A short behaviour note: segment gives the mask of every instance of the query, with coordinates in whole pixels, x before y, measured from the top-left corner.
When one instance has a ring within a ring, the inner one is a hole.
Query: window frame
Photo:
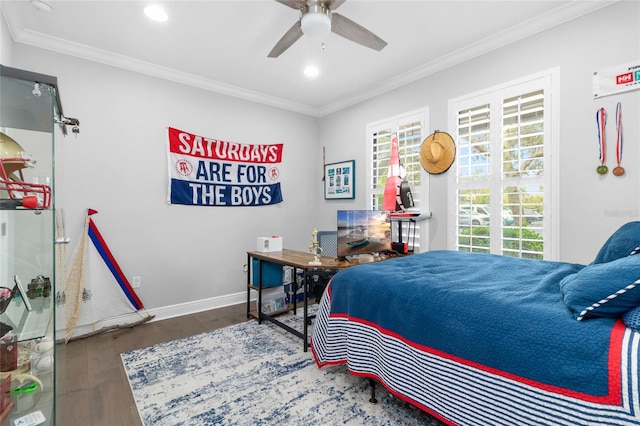
[[[420,122],[420,135],[418,149],[428,134],[429,107],[424,107],[366,124],[365,128],[366,146],[366,174],[367,178],[366,185],[366,209],[372,209],[372,199],[374,195],[383,194],[384,188],[373,189],[373,135],[389,129],[392,134],[397,132],[404,125],[415,122]],[[411,250],[413,236],[415,233],[415,253],[429,250],[429,220],[414,221],[415,227],[403,225],[403,243],[408,241],[404,238],[409,238],[408,242]],[[411,185],[412,194],[414,195],[415,205],[422,212],[430,212],[429,203],[429,175],[420,165],[420,186]],[[394,224],[393,229],[394,241],[397,241],[397,228]]]
[[[489,103],[491,130],[492,135],[498,134],[499,153],[491,155],[490,165],[491,173],[484,186],[490,188],[491,193],[501,194],[504,187],[524,185],[529,182],[526,177],[519,180],[503,180],[501,163],[502,159],[503,100],[544,88],[544,157],[545,165],[543,182],[544,188],[544,200],[543,259],[548,260],[557,260],[559,252],[559,234],[558,230],[559,204],[558,196],[559,189],[559,68],[554,68],[465,95],[450,99],[448,105],[449,128],[452,129],[454,140],[458,142],[458,111]],[[448,248],[453,250],[457,249],[457,190],[474,187],[473,182],[462,183],[457,181],[458,155],[449,173],[447,193],[448,229]],[[491,246],[491,253],[502,254],[502,226],[492,226],[490,230]],[[492,217],[501,217],[501,202],[493,202],[490,206]],[[505,182],[516,182],[513,185]]]

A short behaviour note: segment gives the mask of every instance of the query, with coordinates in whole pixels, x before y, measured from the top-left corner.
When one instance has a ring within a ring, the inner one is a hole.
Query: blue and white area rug
[[[259,324],[253,320],[226,328],[121,354],[123,362],[142,422],[146,426],[172,425],[364,425],[407,425],[436,426],[442,424],[426,413],[392,396],[380,385],[376,386],[377,404],[371,404],[368,380],[350,375],[344,366],[317,368],[310,352],[303,352],[301,340],[270,323]],[[288,314],[286,321],[301,327],[301,318]]]

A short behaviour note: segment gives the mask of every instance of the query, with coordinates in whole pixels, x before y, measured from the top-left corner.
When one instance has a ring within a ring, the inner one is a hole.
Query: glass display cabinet
[[[65,118],[62,113],[56,78],[0,65],[0,381],[0,425],[30,424],[19,421],[22,417],[39,419],[44,424],[55,424],[55,347],[56,243],[65,243],[64,238],[56,239],[56,212],[54,200],[55,177],[54,160],[56,125],[66,134],[66,124],[78,125],[77,120]]]

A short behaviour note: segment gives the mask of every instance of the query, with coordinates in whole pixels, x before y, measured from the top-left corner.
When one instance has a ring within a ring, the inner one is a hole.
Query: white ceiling
[[[615,1],[556,1],[552,0],[470,1],[434,1],[348,0],[337,12],[364,26],[389,44],[380,52],[361,46],[332,33],[323,40],[313,40],[304,36],[278,58],[268,58],[267,54],[299,17],[299,12],[273,0],[159,1],[167,10],[170,19],[164,23],[152,22],[143,15],[143,8],[152,1],[77,1],[45,0],[54,7],[52,12],[44,12],[35,8],[29,0],[2,0],[0,4],[11,35],[16,42],[37,46],[63,53],[315,116],[323,116],[448,67],[606,6]],[[313,80],[303,76],[303,68],[310,61],[316,62],[322,73]]]

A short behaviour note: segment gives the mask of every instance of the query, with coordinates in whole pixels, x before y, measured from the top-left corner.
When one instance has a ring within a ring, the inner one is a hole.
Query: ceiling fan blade
[[[292,8],[298,10],[302,9],[306,4],[307,3],[303,0],[275,0],[278,2],[282,4]]]
[[[298,20],[283,36],[277,43],[268,55],[271,58],[275,58],[279,56],[296,42],[303,34],[300,21]]]
[[[386,42],[376,35],[360,25],[338,13],[332,13],[332,26],[331,31],[354,42],[378,51],[382,50],[387,44]]]
[[[327,0],[326,3],[327,7],[332,11],[336,10],[338,8],[343,4],[344,4],[346,0]]]

